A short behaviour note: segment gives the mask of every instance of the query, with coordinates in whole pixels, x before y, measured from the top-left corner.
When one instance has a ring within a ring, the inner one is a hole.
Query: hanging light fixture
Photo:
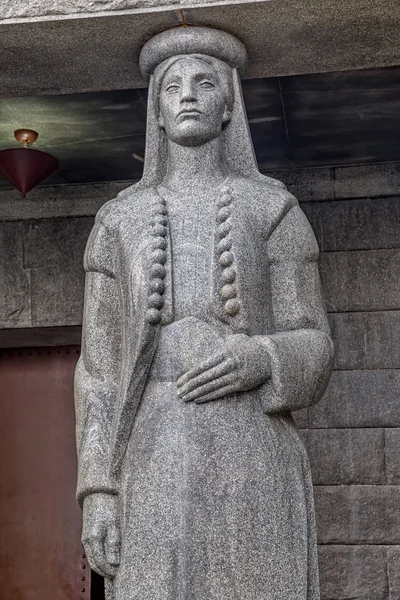
[[[49,154],[38,150],[30,149],[29,146],[37,140],[39,134],[36,131],[28,129],[19,129],[14,132],[14,138],[25,147],[0,150],[0,174],[10,182],[13,186],[19,190],[24,197],[31,190],[49,176],[55,173],[59,167],[59,162],[56,158]]]

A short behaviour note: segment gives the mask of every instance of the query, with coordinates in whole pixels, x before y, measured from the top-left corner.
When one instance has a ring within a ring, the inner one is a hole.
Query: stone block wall
[[[385,183],[368,186],[368,181],[356,186],[353,180],[345,187],[336,180],[337,199],[320,202],[306,202],[302,206],[312,225],[321,249],[321,274],[331,327],[336,347],[335,370],[323,400],[300,415],[299,421],[312,466],[317,514],[322,599],[326,600],[355,598],[365,600],[400,600],[400,451],[400,343],[400,197],[385,195],[392,192],[388,177]],[[384,174],[377,168],[378,179]]]
[[[315,232],[321,249],[321,273],[329,317],[336,348],[335,370],[324,398],[317,406],[297,413],[296,418],[309,453],[315,486],[322,600],[400,600],[400,228],[400,164],[309,170],[276,173],[299,198]],[[14,192],[0,192],[0,346],[77,342],[81,320],[83,289],[82,255],[96,209],[128,183],[41,189],[16,205]]]

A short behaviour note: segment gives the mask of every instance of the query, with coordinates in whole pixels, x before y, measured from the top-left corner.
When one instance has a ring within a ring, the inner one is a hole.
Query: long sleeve
[[[120,360],[121,331],[118,293],[113,273],[113,247],[111,235],[99,216],[92,231],[86,248],[84,264],[86,273],[85,296],[83,323],[82,351],[75,373],[75,391],[76,433],[78,457],[78,473],[77,496],[78,500],[81,504],[85,496],[95,492],[117,493],[117,487],[109,478],[109,446],[112,420],[117,391]]]
[[[281,221],[270,237],[268,247],[272,303],[274,317],[275,333],[268,336],[256,336],[267,349],[271,360],[271,378],[264,386],[261,394],[264,410],[269,413],[298,410],[318,402],[324,392],[332,370],[333,347],[321,292],[320,279],[318,269],[318,246],[310,226],[304,214],[298,206],[294,206]]]

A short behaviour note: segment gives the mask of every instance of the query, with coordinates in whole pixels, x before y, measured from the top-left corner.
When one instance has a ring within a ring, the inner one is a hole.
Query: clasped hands
[[[237,334],[226,337],[223,350],[214,354],[181,376],[177,382],[177,394],[186,402],[192,401],[199,403],[215,400],[234,393],[249,390],[263,383],[270,378],[271,372],[269,353],[258,340],[243,334]],[[104,577],[111,578],[115,576],[120,560],[120,529],[118,519],[119,511],[118,496],[105,493],[93,493],[85,498],[83,506],[83,529],[82,540],[91,568]]]
[[[249,390],[263,383],[271,377],[270,356],[261,342],[256,339],[243,334],[226,336],[223,350],[214,354],[181,376],[177,382],[177,395],[187,402],[192,401],[199,403],[215,400],[234,393]]]

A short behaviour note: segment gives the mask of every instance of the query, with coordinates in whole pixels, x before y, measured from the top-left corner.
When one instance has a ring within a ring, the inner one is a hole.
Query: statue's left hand
[[[270,377],[270,360],[268,352],[258,340],[242,334],[228,336],[225,341],[225,346],[222,352],[218,352],[181,376],[177,382],[178,396],[185,401],[194,401],[198,403],[214,400],[238,392],[249,390],[267,381]]]
[[[83,505],[83,521],[82,542],[91,568],[105,578],[113,578],[116,574],[120,558],[120,538],[118,508],[118,496],[105,493],[92,493],[85,497]]]

